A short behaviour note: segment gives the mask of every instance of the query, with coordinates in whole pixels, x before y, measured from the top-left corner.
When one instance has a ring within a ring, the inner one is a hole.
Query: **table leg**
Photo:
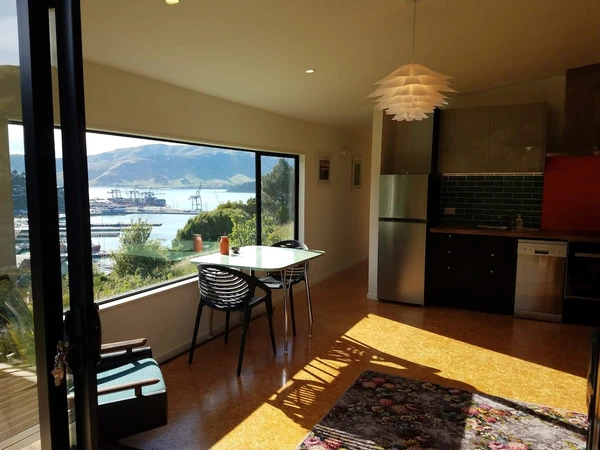
[[[283,303],[284,311],[284,354],[288,354],[288,309],[287,305],[288,297],[287,274],[287,270],[285,269],[280,272],[282,280],[284,295]]]
[[[309,324],[309,328],[308,337],[312,337],[313,321],[312,303],[310,294],[309,271],[308,264],[306,264],[305,273],[306,294],[307,300],[307,305]]]
[[[211,307],[210,309],[209,324],[209,339],[212,339],[213,335],[213,319],[214,311]]]

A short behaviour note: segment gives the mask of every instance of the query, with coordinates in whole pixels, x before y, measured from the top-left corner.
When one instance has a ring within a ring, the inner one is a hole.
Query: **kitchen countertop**
[[[492,236],[550,240],[562,240],[574,242],[591,242],[596,243],[600,242],[600,232],[561,231],[553,230],[549,230],[525,229],[517,231],[486,229],[478,229],[471,226],[459,226],[440,225],[431,227],[429,231],[435,233],[462,234],[471,235]]]

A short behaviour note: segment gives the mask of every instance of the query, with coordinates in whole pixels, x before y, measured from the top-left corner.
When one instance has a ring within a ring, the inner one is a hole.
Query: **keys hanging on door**
[[[60,386],[64,381],[67,370],[69,370],[67,361],[67,357],[69,342],[60,340],[57,345],[57,354],[55,357],[54,369],[51,372],[54,378],[55,386]]]

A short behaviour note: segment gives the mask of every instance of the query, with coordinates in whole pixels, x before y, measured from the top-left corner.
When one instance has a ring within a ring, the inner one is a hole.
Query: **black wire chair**
[[[225,266],[210,264],[202,264],[198,266],[200,299],[193,334],[188,363],[192,364],[203,306],[206,306],[215,310],[226,312],[225,342],[228,343],[229,320],[231,311],[242,311],[242,330],[237,372],[237,376],[240,377],[247,331],[249,326],[252,308],[265,302],[273,353],[276,353],[276,348],[273,329],[272,316],[273,312],[271,290],[262,282],[258,279],[242,272]],[[264,291],[265,295],[258,297],[254,295],[257,287]]]
[[[295,311],[294,307],[293,286],[304,281],[306,286],[307,304],[309,319],[309,337],[312,332],[312,326],[313,318],[312,305],[308,280],[308,263],[302,263],[287,270],[286,274],[287,278],[287,285],[289,290],[290,308],[292,323],[292,327],[293,335],[296,335]],[[280,271],[272,273],[268,273],[266,277],[260,278],[260,281],[264,283],[268,287],[273,290],[282,289],[284,288]],[[308,247],[300,241],[296,240],[286,240],[271,245],[274,247],[309,250]]]

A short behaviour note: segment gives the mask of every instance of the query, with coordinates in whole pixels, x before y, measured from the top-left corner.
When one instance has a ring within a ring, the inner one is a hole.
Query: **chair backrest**
[[[305,273],[309,263],[303,263],[296,266],[294,266],[287,271],[289,283],[295,283],[303,279]],[[303,242],[296,240],[286,240],[275,243],[271,246],[274,247],[308,250],[308,247]],[[281,276],[279,272],[270,274],[274,279],[280,280]]]
[[[199,279],[198,281],[200,293],[203,301],[206,305],[221,309],[240,308],[245,302],[249,302],[253,297],[256,289],[256,279],[238,270],[224,266],[212,264],[200,264],[198,267]]]
[[[286,241],[281,241],[276,243],[271,246],[274,247],[279,247],[284,248],[301,249],[308,250],[308,248],[305,244],[300,241],[296,240],[284,240]]]

